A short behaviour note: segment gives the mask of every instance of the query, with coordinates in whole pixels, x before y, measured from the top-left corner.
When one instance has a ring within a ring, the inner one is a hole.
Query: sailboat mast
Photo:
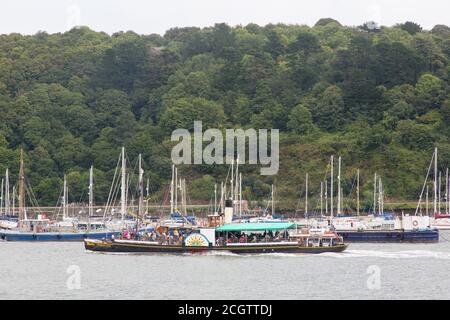
[[[426,189],[426,214],[428,217],[429,213],[429,188],[427,184]]]
[[[328,212],[328,181],[326,178],[325,183],[325,213],[327,216]]]
[[[187,195],[186,180],[187,179],[183,178],[183,183],[182,181],[183,189],[183,198],[184,208],[184,212],[187,216],[188,215],[187,206]]]
[[[223,215],[224,211],[224,199],[225,195],[224,190],[224,184],[222,180],[221,183],[221,191],[220,204],[221,212]]]
[[[381,187],[382,180],[381,182],[381,177],[379,177],[378,188],[378,213],[380,216],[381,212],[381,188],[382,186]]]
[[[0,203],[0,215],[4,215],[3,206],[4,190],[4,179],[2,178],[1,182],[1,186]]]
[[[237,157],[236,162],[235,178],[234,185],[235,183],[234,192],[234,198],[235,200],[239,200],[239,157]],[[239,204],[237,204],[236,211],[238,210],[239,206]]]
[[[231,172],[230,189],[230,198],[233,202],[231,203],[234,203],[234,197],[233,199],[234,193],[233,187],[234,181],[234,157],[233,157],[231,165]]]
[[[435,148],[434,159],[434,214],[438,213],[437,212],[437,160],[438,152],[437,148]]]
[[[91,166],[89,172],[89,216],[90,218],[93,214],[93,177],[93,166]]]
[[[445,187],[446,185],[445,197],[446,203],[445,201],[446,214],[448,214],[448,207],[449,209],[448,204],[448,188],[449,172],[447,167],[446,172],[446,178]]]
[[[143,180],[143,176],[144,172],[142,168],[142,156],[143,155],[139,154],[139,193],[138,214],[136,224],[136,228],[138,232],[139,220],[139,219],[143,214],[143,201],[144,193]]]
[[[67,182],[66,175],[64,175],[63,192],[63,219],[64,221],[67,217]]]
[[[10,189],[9,182],[9,169],[6,169],[5,178],[5,215],[9,215],[10,213],[10,192],[9,194]]]
[[[242,173],[239,173],[239,215],[241,218],[242,214]]]
[[[337,212],[338,215],[341,214],[341,157],[339,157],[338,160],[338,195]]]
[[[360,214],[360,172],[358,168],[357,173],[357,216],[361,215]]]
[[[24,207],[25,203],[24,196],[24,177],[23,158],[23,149],[21,149],[20,152],[20,161],[19,180],[19,220],[24,220],[25,218],[25,211]]]
[[[170,204],[171,205],[170,209],[170,213],[171,215],[174,211],[174,177],[175,167],[176,166],[172,165],[172,170],[170,192],[171,197]]]
[[[175,175],[174,179],[175,183],[175,187],[174,192],[175,190],[174,201],[174,209],[177,210],[178,208],[178,187],[179,189],[178,180],[178,170],[175,166]]]
[[[214,187],[214,214],[218,213],[217,212],[217,184],[215,184]]]
[[[308,214],[308,173],[306,173],[305,178],[305,218]]]
[[[374,182],[373,199],[373,214],[375,215],[377,208],[377,201],[376,203],[377,196],[377,173],[375,173],[374,176]]]
[[[448,167],[447,170],[445,172],[445,213],[448,214]]]
[[[125,149],[126,148],[122,147],[121,160],[121,221],[123,222],[126,215],[126,170],[125,153]]]
[[[322,217],[323,215],[323,181],[321,181],[320,184],[320,211]]]
[[[146,205],[146,209],[145,213],[148,214],[149,206],[149,180],[147,177],[146,192],[146,199],[145,201]]]
[[[274,186],[272,183],[271,198],[271,204],[272,218],[274,214]]]
[[[380,192],[379,190],[380,196],[380,214],[383,214],[384,212],[384,190],[383,183],[380,177]]]
[[[183,199],[184,203],[184,211],[186,215],[188,215],[187,206],[187,195],[186,180],[187,179],[183,178],[183,187],[184,193],[183,191],[184,201]]]
[[[331,157],[331,176],[330,193],[330,217],[333,218],[333,175],[334,175],[333,171],[334,163],[333,154]]]
[[[441,213],[441,171],[439,171],[438,186],[438,212]]]

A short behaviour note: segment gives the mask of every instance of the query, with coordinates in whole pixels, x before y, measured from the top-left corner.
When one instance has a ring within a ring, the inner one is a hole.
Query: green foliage
[[[310,133],[314,128],[311,112],[303,105],[298,105],[292,109],[289,115],[289,120],[287,124],[288,128],[295,133],[304,135]]]
[[[399,25],[401,29],[406,31],[410,34],[413,35],[421,31],[422,31],[422,27],[419,24],[409,21]]]
[[[204,128],[276,128],[281,130],[280,158],[281,164],[278,177],[261,177],[257,166],[243,166],[245,198],[262,201],[270,196],[270,184],[276,182],[282,202],[293,203],[301,194],[300,185],[306,170],[311,174],[311,197],[316,196],[329,156],[334,153],[343,156],[344,193],[350,193],[352,177],[357,167],[361,169],[363,194],[370,198],[373,170],[386,177],[385,188],[389,197],[416,198],[433,147],[437,144],[446,158],[450,158],[450,65],[450,27],[437,24],[430,33],[411,21],[391,27],[379,27],[370,21],[359,27],[347,27],[330,18],[318,20],[314,27],[278,24],[229,27],[226,23],[204,28],[172,28],[163,35],[139,35],[130,31],[110,35],[83,27],[60,34],[38,33],[32,36],[13,34],[0,34],[0,171],[10,167],[12,183],[17,181],[19,148],[26,150],[27,175],[42,205],[56,204],[64,173],[68,178],[71,201],[85,201],[90,164],[95,166],[96,202],[105,202],[121,146],[126,146],[131,163],[142,152],[146,178],[151,179],[151,188],[162,200],[166,183],[170,175],[170,133],[177,128],[192,130],[194,120],[202,120]],[[210,200],[213,186],[226,178],[226,169],[206,166],[184,167],[191,200]],[[445,158],[442,165],[450,165]]]

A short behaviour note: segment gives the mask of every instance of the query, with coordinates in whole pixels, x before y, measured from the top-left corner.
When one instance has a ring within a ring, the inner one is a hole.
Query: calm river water
[[[0,299],[450,299],[450,232],[445,231],[441,233],[441,242],[434,244],[351,244],[346,252],[316,255],[274,254],[251,256],[240,256],[231,254],[197,255],[136,255],[91,253],[85,251],[82,243],[34,243],[0,242]]]

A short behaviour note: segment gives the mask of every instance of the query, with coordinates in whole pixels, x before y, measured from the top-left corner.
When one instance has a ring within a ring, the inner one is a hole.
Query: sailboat
[[[25,202],[25,175],[23,165],[23,152],[21,149],[19,179],[19,217],[17,227],[9,230],[0,231],[0,239],[8,241],[81,241],[87,238],[100,239],[109,238],[120,233],[117,231],[111,231],[105,230],[99,231],[81,230],[73,223],[71,223],[72,230],[67,230],[67,225],[62,224],[58,226],[58,223],[46,218],[45,214],[39,212],[36,218],[28,218]],[[67,212],[67,185],[65,182],[64,187],[63,207],[65,212]],[[91,182],[90,187],[92,191],[92,167],[91,170]]]
[[[422,200],[424,191],[426,191],[426,216],[428,217],[429,213],[428,212],[428,179],[432,166],[434,167],[433,182],[433,212],[430,219],[431,226],[440,230],[450,230],[450,199],[449,194],[450,188],[449,171],[448,167],[446,170],[445,179],[445,194],[444,199],[442,199],[442,175],[440,171],[438,173],[438,149],[435,148],[428,170],[424,183],[416,210],[416,215],[422,215],[421,208],[421,200]],[[442,200],[445,201],[445,212],[443,213],[441,209]]]
[[[374,201],[372,213],[364,216],[360,215],[359,201],[360,191],[360,173],[358,169],[357,174],[357,207],[356,214],[343,214],[342,202],[343,194],[341,187],[341,159],[339,156],[337,182],[338,186],[337,209],[336,215],[334,215],[333,189],[334,185],[333,178],[333,155],[330,160],[331,168],[331,182],[330,187],[331,191],[330,212],[328,220],[328,224],[336,230],[337,234],[343,237],[344,241],[351,242],[435,242],[439,240],[439,231],[430,227],[430,222],[429,217],[416,215],[412,216],[404,214],[400,217],[394,217],[391,215],[386,215],[384,211],[384,196],[383,183],[381,177],[375,173],[374,178]]]
[[[185,227],[190,228],[194,227],[197,223],[196,217],[192,215],[189,217],[187,210],[187,193],[186,180],[183,178],[181,178],[178,172],[178,168],[174,165],[172,165],[172,175],[170,185],[170,213],[169,218],[161,221],[160,225],[171,228],[172,227]]]
[[[5,172],[5,177],[2,181],[2,186],[0,202],[0,206],[1,210],[0,215],[0,229],[12,229],[17,228],[18,224],[18,218],[14,215],[14,211],[11,207],[10,187],[9,172],[8,167]],[[13,202],[14,200],[14,190],[13,192]]]

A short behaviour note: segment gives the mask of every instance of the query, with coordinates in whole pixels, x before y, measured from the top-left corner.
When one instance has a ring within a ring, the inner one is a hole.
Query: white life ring
[[[418,222],[417,220],[414,220],[412,224],[413,224],[413,226],[417,227],[419,223]]]

